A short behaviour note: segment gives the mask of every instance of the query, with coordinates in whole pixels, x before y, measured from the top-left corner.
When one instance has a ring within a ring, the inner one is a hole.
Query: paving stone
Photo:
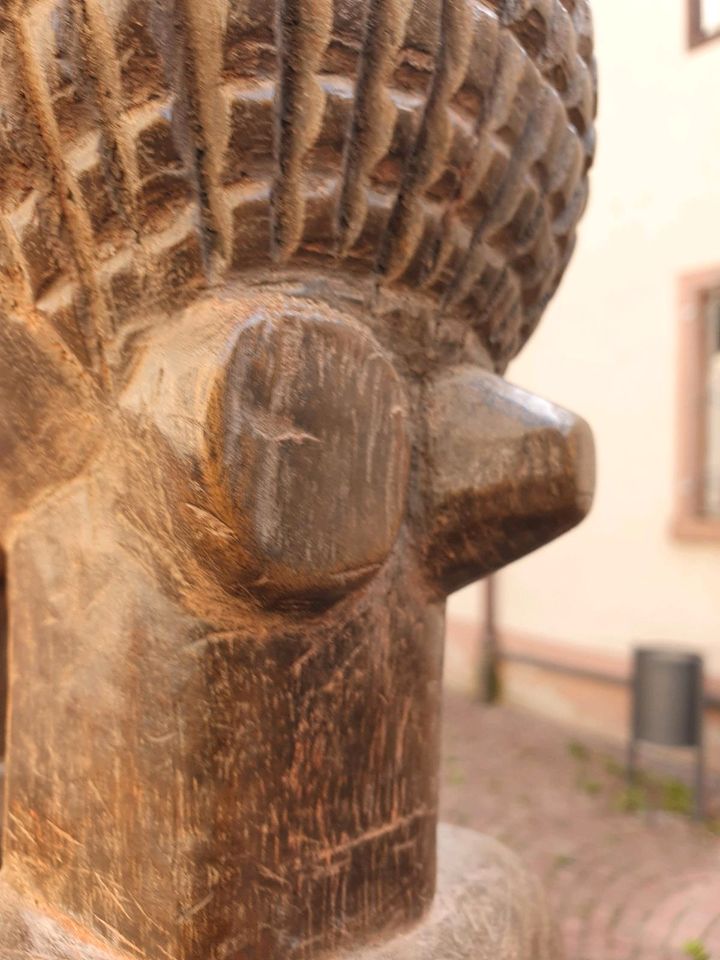
[[[712,960],[720,959],[720,837],[707,825],[695,824],[687,816],[644,808],[630,814],[621,808],[628,801],[622,770],[622,753],[614,746],[512,707],[487,708],[452,693],[446,699],[441,799],[441,819],[473,828],[496,837],[518,852],[544,881],[563,931],[567,960],[683,960],[689,942],[700,942]],[[690,782],[691,770],[681,765],[676,769],[650,771],[660,793],[664,783]],[[709,816],[720,824],[720,783],[716,777],[710,784]]]

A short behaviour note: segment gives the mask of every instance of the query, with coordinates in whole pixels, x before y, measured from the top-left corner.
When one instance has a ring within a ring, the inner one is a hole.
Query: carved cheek
[[[219,490],[252,562],[253,574],[247,587],[268,599],[331,599],[370,577],[389,555],[403,516],[409,465],[407,410],[403,387],[392,365],[369,335],[343,321],[289,314],[278,317],[267,316],[244,326],[236,337],[226,371],[213,396],[211,481]]]
[[[589,510],[593,496],[595,477],[594,445],[590,429],[582,419],[481,369],[464,367],[443,376],[431,387],[428,408],[429,423],[426,504],[425,562],[432,578],[446,594],[486,575],[548,543],[580,522]]]

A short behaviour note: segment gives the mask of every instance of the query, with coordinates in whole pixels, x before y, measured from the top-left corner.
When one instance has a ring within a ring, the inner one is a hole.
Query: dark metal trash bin
[[[636,648],[634,660],[632,724],[629,757],[629,773],[634,776],[636,765],[637,745],[639,741],[670,747],[696,748],[696,773],[695,813],[698,818],[702,816],[704,786],[703,743],[703,659],[699,655],[666,647],[658,646]]]

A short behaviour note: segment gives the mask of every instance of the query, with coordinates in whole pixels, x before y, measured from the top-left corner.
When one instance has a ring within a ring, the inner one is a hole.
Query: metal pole
[[[694,813],[694,819],[699,822],[705,818],[705,763],[704,748],[702,740],[697,748],[696,771],[695,796]]]
[[[638,741],[637,737],[638,723],[638,654],[636,650],[633,657],[633,672],[631,680],[631,699],[630,710],[631,714],[630,727],[630,734],[628,744],[627,767],[626,773],[628,787],[635,787],[637,776],[637,749]]]
[[[636,781],[637,759],[637,742],[633,733],[629,740],[627,760],[627,782],[629,787],[635,786]]]
[[[500,699],[501,689],[499,655],[499,641],[497,629],[497,598],[495,577],[489,576],[484,580],[481,588],[484,596],[484,611],[479,674],[479,695],[481,702],[488,704],[496,703]]]
[[[700,688],[697,707],[696,721],[697,729],[696,765],[694,819],[699,822],[704,819],[705,813],[705,755],[704,732],[705,710],[705,687],[704,664],[700,666]]]

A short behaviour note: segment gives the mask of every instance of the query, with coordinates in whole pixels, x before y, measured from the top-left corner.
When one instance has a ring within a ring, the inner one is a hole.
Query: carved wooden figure
[[[583,421],[504,382],[501,374],[534,329],[571,255],[592,155],[595,88],[588,0],[1,0],[0,19],[0,537],[5,557],[10,634],[6,801],[0,893],[1,960],[310,960],[323,954],[407,958],[470,957],[542,957],[550,941],[518,912],[501,945],[467,913],[518,869],[500,851],[451,833],[435,907],[438,746],[444,603],[447,594],[559,536],[584,516],[592,495],[592,442]]]

